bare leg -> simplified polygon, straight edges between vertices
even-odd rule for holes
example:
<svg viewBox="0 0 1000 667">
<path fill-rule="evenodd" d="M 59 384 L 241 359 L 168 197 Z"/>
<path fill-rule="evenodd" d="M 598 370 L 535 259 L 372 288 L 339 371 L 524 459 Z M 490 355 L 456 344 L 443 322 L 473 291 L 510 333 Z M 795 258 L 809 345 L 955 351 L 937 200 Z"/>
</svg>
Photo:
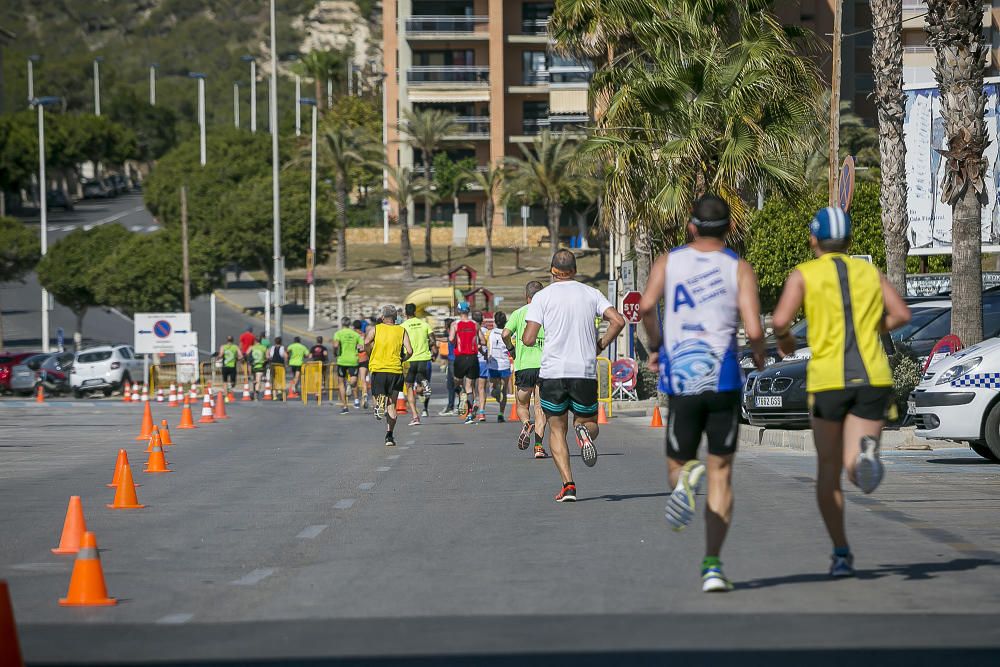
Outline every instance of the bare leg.
<svg viewBox="0 0 1000 667">
<path fill-rule="evenodd" d="M 569 452 L 567 442 L 568 415 L 565 413 L 561 415 L 547 417 L 550 430 L 550 447 L 553 459 L 564 485 L 572 480 Z"/>
<path fill-rule="evenodd" d="M 499 405 L 500 409 L 499 416 L 506 418 L 507 393 L 506 388 L 506 381 L 501 379 L 497 381 L 497 385 L 499 386 L 500 390 L 500 396 Z"/>
<path fill-rule="evenodd" d="M 395 398 L 386 396 L 386 419 L 387 433 L 392 433 L 395 427 L 397 419 L 397 415 Z"/>
<path fill-rule="evenodd" d="M 667 457 L 668 471 L 668 478 L 669 490 L 673 490 L 677 485 L 680 473 L 686 461 L 680 461 Z"/>
<path fill-rule="evenodd" d="M 855 467 L 860 449 L 860 442 L 863 436 L 869 436 L 878 441 L 880 439 L 884 422 L 880 420 L 871 420 L 863 419 L 854 415 L 848 414 L 843 423 L 843 461 L 847 474 L 848 479 L 856 485 L 855 472 Z"/>
<path fill-rule="evenodd" d="M 835 547 L 844 548 L 848 546 L 844 521 L 844 503 L 840 480 L 842 471 L 844 453 L 843 442 L 843 423 L 813 417 L 811 421 L 818 458 L 816 493 L 818 505 L 826 527 Z"/>
<path fill-rule="evenodd" d="M 544 435 L 546 420 L 541 404 L 540 397 L 540 390 L 537 385 L 534 389 L 535 413 L 535 431 L 538 441 L 540 442 Z"/>
<path fill-rule="evenodd" d="M 414 419 L 419 416 L 419 411 L 416 406 L 416 389 L 412 386 L 407 386 L 405 389 L 406 400 Z"/>
<path fill-rule="evenodd" d="M 464 383 L 466 398 L 466 405 L 470 413 L 475 405 L 475 397 L 474 388 L 475 384 L 473 380 L 469 378 L 464 378 Z"/>
<path fill-rule="evenodd" d="M 530 400 L 532 395 L 531 391 L 526 391 L 519 389 L 515 393 L 516 408 L 517 416 L 522 424 L 526 423 L 530 421 Z"/>
<path fill-rule="evenodd" d="M 597 415 L 578 416 L 575 416 L 574 421 L 576 425 L 582 424 L 586 426 L 592 440 L 596 443 L 600 431 L 597 422 Z"/>
<path fill-rule="evenodd" d="M 479 411 L 483 412 L 485 411 L 486 393 L 486 388 L 487 382 L 485 378 L 480 378 L 476 381 L 477 403 Z"/>
<path fill-rule="evenodd" d="M 708 497 L 705 514 L 706 520 L 706 556 L 713 557 L 718 557 L 731 522 L 733 506 L 732 475 L 732 469 L 733 455 L 719 456 L 709 454 L 707 467 L 708 479 Z"/>
</svg>

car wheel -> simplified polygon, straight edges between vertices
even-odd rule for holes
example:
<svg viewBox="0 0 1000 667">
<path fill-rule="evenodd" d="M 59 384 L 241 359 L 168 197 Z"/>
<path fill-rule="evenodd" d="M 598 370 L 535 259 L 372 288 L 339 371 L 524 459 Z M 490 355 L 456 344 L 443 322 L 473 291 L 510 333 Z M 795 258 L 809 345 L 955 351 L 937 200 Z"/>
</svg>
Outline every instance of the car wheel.
<svg viewBox="0 0 1000 667">
<path fill-rule="evenodd" d="M 106 388 L 102 390 L 102 392 L 104 397 L 109 397 L 112 395 L 112 391 L 114 391 L 110 388 Z"/>
<path fill-rule="evenodd" d="M 984 458 L 993 461 L 1000 461 L 1000 457 L 995 456 L 986 444 L 982 441 L 970 441 L 969 446 L 975 453 Z"/>
<path fill-rule="evenodd" d="M 83 392 L 79 390 L 73 390 L 73 394 L 74 398 L 79 399 L 85 398 L 84 397 L 84 392 Z"/>
<path fill-rule="evenodd" d="M 994 460 L 1000 460 L 1000 403 L 996 403 L 991 409 L 985 421 L 984 430 L 985 441 L 983 443 L 986 449 L 991 453 Z"/>
</svg>

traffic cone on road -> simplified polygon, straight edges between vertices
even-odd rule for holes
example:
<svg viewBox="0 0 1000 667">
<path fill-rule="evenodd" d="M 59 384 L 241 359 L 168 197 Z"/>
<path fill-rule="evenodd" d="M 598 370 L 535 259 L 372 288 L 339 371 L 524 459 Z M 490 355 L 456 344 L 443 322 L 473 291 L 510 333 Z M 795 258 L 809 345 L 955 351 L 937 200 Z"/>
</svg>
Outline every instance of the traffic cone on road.
<svg viewBox="0 0 1000 667">
<path fill-rule="evenodd" d="M 177 407 L 179 406 L 177 393 L 175 384 L 171 383 L 168 396 L 168 407 Z"/>
<path fill-rule="evenodd" d="M 511 405 L 507 419 L 510 422 L 516 422 L 520 423 L 519 418 L 517 412 L 517 405 L 516 400 L 511 402 Z"/>
<path fill-rule="evenodd" d="M 235 401 L 235 396 L 233 395 L 232 388 L 228 387 L 225 394 L 225 403 L 231 403 Z"/>
<path fill-rule="evenodd" d="M 44 386 L 41 384 L 39 384 L 37 388 L 36 397 L 36 403 L 45 403 Z"/>
<path fill-rule="evenodd" d="M 80 548 L 75 561 L 67 596 L 58 600 L 60 606 L 109 606 L 117 604 L 117 600 L 108 597 L 95 536 L 93 532 L 85 532 Z"/>
<path fill-rule="evenodd" d="M 158 436 L 154 441 L 153 447 L 147 460 L 144 472 L 149 473 L 167 473 L 173 471 L 167 468 L 167 463 L 165 459 L 161 445 Z"/>
<path fill-rule="evenodd" d="M 160 437 L 158 428 L 154 425 L 152 434 L 147 444 L 147 448 L 145 451 L 147 454 L 153 451 L 153 447 L 157 444 L 162 444 Z"/>
<path fill-rule="evenodd" d="M 225 405 L 226 402 L 221 395 L 215 403 L 213 417 L 217 420 L 222 420 L 229 419 L 228 415 L 226 414 Z"/>
<path fill-rule="evenodd" d="M 162 388 L 158 388 L 160 389 L 157 389 L 156 400 L 157 403 L 161 403 L 165 402 L 165 399 Z"/>
<path fill-rule="evenodd" d="M 140 397 L 139 385 L 140 384 L 136 383 L 131 386 L 132 395 L 131 393 L 131 401 L 136 403 L 141 402 Z"/>
<path fill-rule="evenodd" d="M 189 390 L 189 397 L 191 401 L 198 401 L 198 395 L 197 390 L 195 384 L 191 383 Z"/>
<path fill-rule="evenodd" d="M 207 392 L 204 397 L 200 419 L 199 418 L 198 423 L 210 424 L 215 422 L 213 415 L 211 399 Z"/>
<path fill-rule="evenodd" d="M 249 383 L 245 381 L 242 394 L 241 401 L 253 401 L 252 397 L 249 384 Z"/>
<path fill-rule="evenodd" d="M 113 478 L 111 483 L 106 484 L 106 487 L 111 488 L 116 488 L 119 482 L 123 466 L 127 461 L 127 451 L 123 448 L 119 450 L 114 469 Z"/>
<path fill-rule="evenodd" d="M 142 386 L 140 400 L 144 403 L 148 403 L 149 397 L 148 386 L 144 383 Z"/>
<path fill-rule="evenodd" d="M 268 379 L 265 384 L 263 396 L 263 400 L 270 401 L 274 399 L 272 389 L 271 383 Z"/>
<path fill-rule="evenodd" d="M 178 426 L 179 429 L 193 429 L 197 428 L 193 420 L 193 416 L 188 397 L 185 395 L 183 404 L 181 420 Z"/>
<path fill-rule="evenodd" d="M 168 423 L 166 419 L 162 419 L 159 430 L 161 442 L 162 446 L 171 446 L 174 444 L 170 435 Z"/>
<path fill-rule="evenodd" d="M 24 667 L 23 659 L 20 650 L 16 626 L 7 581 L 0 580 L 0 665 L 12 667 Z"/>
<path fill-rule="evenodd" d="M 141 425 L 141 433 L 134 439 L 138 441 L 148 440 L 154 427 L 150 405 L 147 401 L 144 405 L 144 412 Z"/>
<path fill-rule="evenodd" d="M 124 383 L 122 393 L 122 400 L 125 404 L 131 402 L 131 385 L 127 379 Z"/>
<path fill-rule="evenodd" d="M 396 403 L 396 409 L 397 415 L 407 414 L 407 402 L 404 393 L 399 391 Z"/>
<path fill-rule="evenodd" d="M 662 418 L 659 406 L 654 406 L 651 422 L 649 427 L 654 428 L 663 428 L 663 423 Z"/>
<path fill-rule="evenodd" d="M 107 504 L 105 508 L 112 509 L 136 509 L 146 507 L 138 502 L 135 489 L 138 485 L 134 483 L 130 465 L 126 459 L 121 470 L 118 480 L 116 492 L 112 504 Z"/>
<path fill-rule="evenodd" d="M 50 550 L 55 554 L 74 554 L 78 552 L 83 535 L 86 531 L 86 524 L 82 508 L 81 496 L 70 496 L 59 546 Z"/>
<path fill-rule="evenodd" d="M 597 422 L 600 425 L 608 424 L 609 423 L 607 415 L 603 403 L 599 403 L 599 406 Z"/>
</svg>

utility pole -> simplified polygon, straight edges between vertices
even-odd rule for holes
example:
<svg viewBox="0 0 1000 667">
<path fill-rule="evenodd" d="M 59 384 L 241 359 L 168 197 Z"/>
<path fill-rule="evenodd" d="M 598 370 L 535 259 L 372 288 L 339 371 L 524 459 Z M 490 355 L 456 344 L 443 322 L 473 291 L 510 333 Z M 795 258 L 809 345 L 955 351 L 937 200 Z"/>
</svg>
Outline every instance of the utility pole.
<svg viewBox="0 0 1000 667">
<path fill-rule="evenodd" d="M 832 59 L 831 82 L 829 144 L 829 205 L 834 206 L 838 204 L 839 146 L 840 99 L 841 81 L 842 21 L 843 7 L 843 0 L 836 0 L 832 40 Z"/>
<path fill-rule="evenodd" d="M 190 303 L 190 285 L 189 262 L 188 233 L 188 216 L 187 205 L 186 186 L 182 185 L 180 191 L 181 210 L 182 254 L 183 307 L 185 312 L 191 312 Z"/>
<path fill-rule="evenodd" d="M 281 252 L 281 232 L 279 186 L 279 173 L 280 169 L 278 144 L 277 119 L 277 65 L 275 0 L 270 1 L 270 24 L 271 66 L 269 91 L 269 120 L 272 148 L 272 204 L 273 226 L 273 268 L 274 310 L 275 315 L 274 328 L 275 336 L 281 336 L 283 331 L 284 276 L 283 271 L 284 264 Z"/>
</svg>

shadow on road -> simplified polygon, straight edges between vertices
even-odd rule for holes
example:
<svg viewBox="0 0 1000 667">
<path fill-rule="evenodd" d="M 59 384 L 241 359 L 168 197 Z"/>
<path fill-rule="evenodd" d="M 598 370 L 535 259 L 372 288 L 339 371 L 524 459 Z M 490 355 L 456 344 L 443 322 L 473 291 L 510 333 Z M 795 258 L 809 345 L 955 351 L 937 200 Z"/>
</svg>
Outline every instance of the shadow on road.
<svg viewBox="0 0 1000 667">
<path fill-rule="evenodd" d="M 576 502 L 583 502 L 593 500 L 603 500 L 611 502 L 615 502 L 625 500 L 660 497 L 666 497 L 671 494 L 667 492 L 655 492 L 657 493 L 633 494 L 607 494 L 600 496 L 585 498 L 581 498 Z"/>
<path fill-rule="evenodd" d="M 895 565 L 881 565 L 874 569 L 858 569 L 855 577 L 860 580 L 873 580 L 892 575 L 902 576 L 904 580 L 928 580 L 939 574 L 971 570 L 987 566 L 1000 566 L 1000 559 L 961 558 L 943 562 L 915 563 Z M 735 583 L 736 590 L 751 590 L 785 585 L 809 583 L 834 583 L 838 581 L 823 573 L 804 573 L 778 577 L 764 578 Z"/>
<path fill-rule="evenodd" d="M 995 465 L 999 462 L 991 461 L 977 456 L 975 457 L 949 458 L 927 459 L 927 463 L 943 465 Z"/>
</svg>

